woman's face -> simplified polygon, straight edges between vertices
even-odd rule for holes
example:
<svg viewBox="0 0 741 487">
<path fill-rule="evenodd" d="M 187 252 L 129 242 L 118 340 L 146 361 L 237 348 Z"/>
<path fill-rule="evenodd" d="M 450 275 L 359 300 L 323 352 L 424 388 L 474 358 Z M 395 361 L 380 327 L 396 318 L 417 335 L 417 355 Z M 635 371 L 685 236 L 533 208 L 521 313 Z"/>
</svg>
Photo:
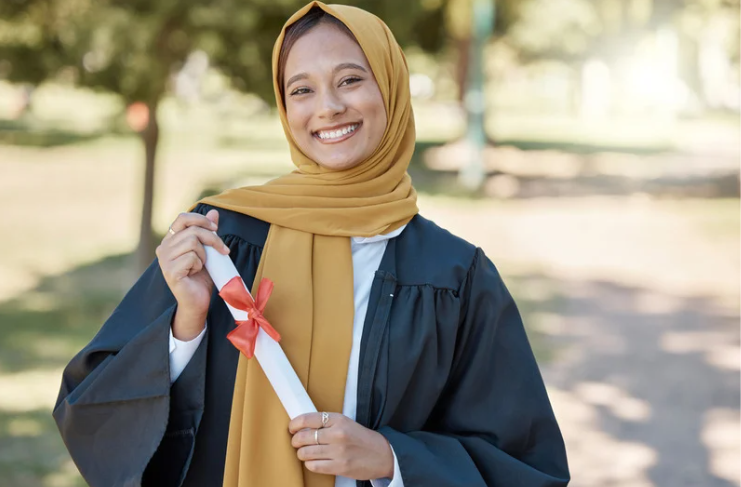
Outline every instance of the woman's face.
<svg viewBox="0 0 741 487">
<path fill-rule="evenodd" d="M 286 58 L 284 88 L 287 119 L 291 133 L 302 152 L 323 167 L 333 170 L 343 170 L 351 168 L 366 160 L 379 145 L 385 131 L 387 120 L 383 99 L 366 57 L 357 43 L 336 27 L 322 22 L 296 41 Z"/>
</svg>

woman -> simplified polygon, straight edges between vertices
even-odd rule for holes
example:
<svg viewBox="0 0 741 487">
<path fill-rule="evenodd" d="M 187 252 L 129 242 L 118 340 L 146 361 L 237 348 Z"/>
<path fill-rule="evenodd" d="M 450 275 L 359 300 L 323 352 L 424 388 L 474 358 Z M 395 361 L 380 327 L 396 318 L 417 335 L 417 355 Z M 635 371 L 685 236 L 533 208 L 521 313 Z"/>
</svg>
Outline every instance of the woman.
<svg viewBox="0 0 741 487">
<path fill-rule="evenodd" d="M 516 307 L 493 265 L 480 250 L 417 215 L 416 195 L 406 171 L 414 148 L 415 136 L 405 57 L 387 27 L 375 16 L 355 8 L 312 2 L 288 19 L 273 52 L 274 85 L 280 116 L 297 170 L 262 186 L 236 189 L 204 200 L 176 219 L 157 251 L 157 258 L 124 299 L 94 339 L 67 366 L 54 415 L 72 457 L 90 485 L 281 486 L 381 485 L 406 486 L 563 486 L 569 482 L 563 443 Z M 313 413 L 289 420 L 256 361 L 246 359 L 225 337 L 236 324 L 204 269 L 204 244 L 230 255 L 245 282 L 254 282 L 253 294 L 264 276 L 276 283 L 264 314 L 282 336 L 281 345 L 318 409 L 330 414 Z"/>
</svg>

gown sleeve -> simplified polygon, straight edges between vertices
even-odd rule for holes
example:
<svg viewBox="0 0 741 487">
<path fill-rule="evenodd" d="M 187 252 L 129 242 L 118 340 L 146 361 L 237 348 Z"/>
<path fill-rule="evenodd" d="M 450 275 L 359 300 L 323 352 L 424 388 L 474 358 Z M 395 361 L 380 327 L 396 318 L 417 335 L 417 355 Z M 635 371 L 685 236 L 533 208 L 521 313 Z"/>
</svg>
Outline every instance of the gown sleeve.
<svg viewBox="0 0 741 487">
<path fill-rule="evenodd" d="M 85 480 L 93 487 L 156 485 L 177 485 L 191 452 L 194 435 L 202 410 L 205 361 L 205 346 L 201 345 L 177 381 L 171 385 L 169 357 L 169 332 L 177 304 L 155 260 L 129 291 L 90 343 L 75 356 L 64 370 L 61 387 L 53 415 L 68 451 Z M 149 475 L 159 480 L 155 485 L 146 481 L 145 470 L 154 456 L 159 458 Z"/>
<path fill-rule="evenodd" d="M 446 386 L 423 431 L 399 431 L 384 425 L 379 430 L 393 446 L 405 487 L 434 485 L 439 487 L 472 486 L 506 487 L 558 487 L 568 485 L 569 475 L 564 444 L 517 308 L 494 266 L 481 250 L 477 249 L 475 259 L 459 292 L 464 304 L 457 334 L 454 360 Z"/>
</svg>

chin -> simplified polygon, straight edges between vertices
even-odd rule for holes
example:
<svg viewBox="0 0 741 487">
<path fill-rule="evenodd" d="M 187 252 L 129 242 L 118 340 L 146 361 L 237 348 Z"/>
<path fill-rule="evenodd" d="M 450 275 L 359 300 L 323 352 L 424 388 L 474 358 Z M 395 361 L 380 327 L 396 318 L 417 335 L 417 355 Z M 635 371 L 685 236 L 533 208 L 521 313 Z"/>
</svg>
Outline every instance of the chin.
<svg viewBox="0 0 741 487">
<path fill-rule="evenodd" d="M 343 159 L 336 159 L 330 160 L 318 158 L 316 160 L 319 165 L 327 169 L 336 171 L 349 169 L 358 165 L 361 161 L 349 158 Z"/>
</svg>

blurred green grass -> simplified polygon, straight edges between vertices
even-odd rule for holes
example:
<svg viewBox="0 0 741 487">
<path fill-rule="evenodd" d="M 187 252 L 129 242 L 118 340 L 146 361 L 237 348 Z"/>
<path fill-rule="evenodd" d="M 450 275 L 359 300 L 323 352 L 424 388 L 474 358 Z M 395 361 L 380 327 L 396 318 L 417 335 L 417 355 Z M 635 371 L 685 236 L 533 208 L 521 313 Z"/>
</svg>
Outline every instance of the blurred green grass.
<svg viewBox="0 0 741 487">
<path fill-rule="evenodd" d="M 126 267 L 131 255 L 114 255 L 95 263 L 81 266 L 63 274 L 44 278 L 36 288 L 14 299 L 0 302 L 0 323 L 4 324 L 0 339 L 0 380 L 5 398 L 0 401 L 0 485 L 32 487 L 39 486 L 58 486 L 81 487 L 85 485 L 65 450 L 51 415 L 52 403 L 60 384 L 61 370 L 69 361 L 95 334 L 122 297 L 118 284 L 128 275 Z"/>
</svg>

